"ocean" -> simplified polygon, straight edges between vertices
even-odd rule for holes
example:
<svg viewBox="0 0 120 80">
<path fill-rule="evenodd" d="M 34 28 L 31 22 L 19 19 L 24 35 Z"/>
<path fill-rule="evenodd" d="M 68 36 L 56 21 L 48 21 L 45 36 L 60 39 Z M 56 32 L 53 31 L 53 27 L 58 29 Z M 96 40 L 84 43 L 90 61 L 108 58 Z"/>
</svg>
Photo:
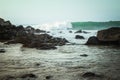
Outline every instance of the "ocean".
<svg viewBox="0 0 120 80">
<path fill-rule="evenodd" d="M 4 48 L 6 51 L 6 53 L 4 54 L 0 54 L 0 79 L 3 80 L 6 78 L 4 76 L 14 76 L 16 77 L 10 79 L 13 80 L 23 80 L 20 76 L 24 74 L 33 74 L 37 76 L 32 78 L 30 77 L 24 78 L 24 80 L 70 80 L 119 80 L 120 78 L 120 52 L 120 48 L 115 46 L 92 46 L 84 45 L 90 36 L 96 36 L 99 29 L 100 28 L 95 29 L 89 28 L 91 29 L 82 29 L 79 25 L 78 28 L 75 28 L 69 23 L 60 24 L 62 23 L 59 24 L 51 25 L 47 25 L 47 24 L 43 26 L 42 27 L 38 25 L 33 27 L 45 30 L 47 30 L 47 34 L 49 34 L 55 37 L 57 37 L 66 38 L 70 43 L 74 43 L 72 44 L 67 44 L 63 46 L 57 46 L 57 49 L 53 50 L 40 50 L 32 48 L 26 48 L 22 47 L 21 48 L 22 44 L 12 44 L 8 45 L 0 43 L 0 48 Z M 86 39 L 75 39 L 76 34 L 77 35 L 80 35 L 84 37 Z M 88 72 L 95 73 L 91 75 L 91 74 L 86 77 L 83 76 L 83 75 Z M 89 33 L 74 33 L 79 30 L 81 30 L 87 32 Z"/>
</svg>

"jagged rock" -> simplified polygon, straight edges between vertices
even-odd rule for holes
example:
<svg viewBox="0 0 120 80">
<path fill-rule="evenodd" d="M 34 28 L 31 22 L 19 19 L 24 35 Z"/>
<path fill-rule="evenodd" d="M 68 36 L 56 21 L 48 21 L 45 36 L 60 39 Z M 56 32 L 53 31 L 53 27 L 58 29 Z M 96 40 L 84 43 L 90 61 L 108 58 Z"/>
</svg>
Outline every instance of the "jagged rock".
<svg viewBox="0 0 120 80">
<path fill-rule="evenodd" d="M 8 26 L 11 25 L 9 26 L 13 25 L 9 22 L 11 21 L 5 21 L 4 19 L 0 18 L 0 25 L 3 26 Z"/>
<path fill-rule="evenodd" d="M 59 46 L 64 45 L 68 42 L 67 40 L 63 38 L 59 38 L 53 37 L 47 34 L 43 34 L 37 35 L 34 34 L 35 30 L 35 29 L 30 26 L 28 26 L 25 28 L 21 25 L 17 26 L 17 27 L 13 25 L 9 24 L 10 25 L 2 25 L 0 24 L 0 41 L 3 41 L 7 43 L 5 44 L 18 43 L 22 43 L 24 47 L 27 47 L 41 49 L 55 49 L 57 48 L 54 46 Z M 5 21 L 2 19 L 0 19 L 0 23 L 3 23 Z M 37 31 L 44 32 L 44 31 L 37 29 Z M 7 41 L 9 42 L 6 42 Z"/>
<path fill-rule="evenodd" d="M 83 36 L 77 35 L 76 34 L 75 39 L 85 39 Z"/>
<path fill-rule="evenodd" d="M 37 30 L 36 28 L 35 33 L 45 33 L 46 31 L 38 29 Z"/>
</svg>

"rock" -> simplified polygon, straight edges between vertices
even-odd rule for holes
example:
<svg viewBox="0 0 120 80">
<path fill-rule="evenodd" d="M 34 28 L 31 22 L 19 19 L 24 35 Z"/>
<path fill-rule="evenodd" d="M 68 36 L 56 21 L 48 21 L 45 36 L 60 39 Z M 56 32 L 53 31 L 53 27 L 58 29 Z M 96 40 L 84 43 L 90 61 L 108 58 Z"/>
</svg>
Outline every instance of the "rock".
<svg viewBox="0 0 120 80">
<path fill-rule="evenodd" d="M 3 41 L 7 44 L 12 44 L 10 43 L 16 44 L 14 43 L 19 43 L 23 44 L 23 48 L 24 47 L 34 48 L 47 50 L 50 49 L 56 49 L 55 45 L 56 46 L 60 46 L 65 45 L 68 41 L 66 39 L 62 38 L 58 38 L 51 36 L 47 34 L 43 34 L 37 35 L 34 34 L 35 30 L 37 32 L 45 32 L 45 31 L 37 29 L 36 30 L 30 26 L 28 26 L 25 28 L 21 25 L 17 26 L 17 27 L 13 25 L 9 24 L 10 25 L 1 25 L 1 24 L 5 22 L 4 20 L 0 18 L 0 23 L 1 23 L 0 26 L 0 41 Z"/>
<path fill-rule="evenodd" d="M 74 33 L 82 33 L 82 30 L 79 30 Z"/>
<path fill-rule="evenodd" d="M 100 75 L 98 75 L 92 72 L 87 72 L 85 73 L 81 76 L 85 78 L 90 77 L 100 77 Z"/>
<path fill-rule="evenodd" d="M 72 33 L 72 31 L 69 31 L 69 33 Z"/>
<path fill-rule="evenodd" d="M 5 49 L 0 49 L 0 53 L 5 53 L 6 52 Z"/>
<path fill-rule="evenodd" d="M 75 39 L 85 39 L 83 36 L 77 35 L 76 34 Z"/>
<path fill-rule="evenodd" d="M 87 72 L 85 73 L 81 76 L 85 78 L 86 77 L 94 77 L 98 76 L 94 73 L 92 72 Z"/>
<path fill-rule="evenodd" d="M 40 49 L 43 50 L 44 50 L 57 49 L 54 44 L 48 43 L 44 43 L 34 42 L 36 43 L 31 43 L 29 47 L 28 45 L 27 47 Z"/>
<path fill-rule="evenodd" d="M 98 31 L 97 36 L 97 38 L 101 41 L 116 41 L 120 40 L 120 27 L 114 27 L 107 29 Z"/>
<path fill-rule="evenodd" d="M 11 21 L 5 21 L 4 19 L 0 18 L 0 25 L 3 26 L 10 26 L 13 25 L 9 22 Z"/>
<path fill-rule="evenodd" d="M 45 77 L 47 78 L 45 79 L 50 79 L 54 77 L 50 75 Z"/>
<path fill-rule="evenodd" d="M 85 54 L 81 54 L 80 56 L 87 57 L 89 55 Z"/>
<path fill-rule="evenodd" d="M 83 31 L 81 32 L 87 34 L 91 32 Z"/>
<path fill-rule="evenodd" d="M 34 33 L 35 31 L 35 29 L 33 27 L 29 26 L 28 26 L 24 29 L 29 33 Z"/>
<path fill-rule="evenodd" d="M 31 74 L 25 74 L 20 77 L 21 78 L 29 78 L 27 77 L 32 78 L 36 78 L 38 77 L 34 74 L 30 73 Z"/>
<path fill-rule="evenodd" d="M 87 45 L 99 45 L 100 43 L 100 42 L 97 37 L 93 36 L 89 38 L 86 44 Z"/>
<path fill-rule="evenodd" d="M 37 30 L 36 28 L 35 33 L 45 33 L 46 31 L 38 29 Z"/>
</svg>

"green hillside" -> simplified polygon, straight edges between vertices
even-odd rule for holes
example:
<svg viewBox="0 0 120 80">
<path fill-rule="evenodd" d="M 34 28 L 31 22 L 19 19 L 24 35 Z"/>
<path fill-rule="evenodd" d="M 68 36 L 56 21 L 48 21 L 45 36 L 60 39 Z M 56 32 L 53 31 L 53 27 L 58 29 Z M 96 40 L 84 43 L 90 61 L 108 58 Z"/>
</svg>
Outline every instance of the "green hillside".
<svg viewBox="0 0 120 80">
<path fill-rule="evenodd" d="M 110 21 L 108 22 L 73 22 L 71 23 L 74 30 L 75 29 L 86 29 L 90 30 L 91 28 L 91 30 L 98 29 L 96 30 L 103 29 L 111 27 L 120 27 L 120 21 Z"/>
</svg>

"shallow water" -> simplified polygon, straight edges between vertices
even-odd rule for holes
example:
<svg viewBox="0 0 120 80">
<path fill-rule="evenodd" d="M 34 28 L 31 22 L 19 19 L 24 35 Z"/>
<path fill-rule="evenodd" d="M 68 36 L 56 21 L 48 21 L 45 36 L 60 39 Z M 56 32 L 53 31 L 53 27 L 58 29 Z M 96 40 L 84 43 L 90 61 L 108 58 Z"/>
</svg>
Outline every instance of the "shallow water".
<svg viewBox="0 0 120 80">
<path fill-rule="evenodd" d="M 0 80 L 2 80 L 6 79 L 7 76 L 10 75 L 14 76 L 13 80 L 24 80 L 19 77 L 19 76 L 23 74 L 32 73 L 38 76 L 37 77 L 37 78 L 30 80 L 46 80 L 46 76 L 53 76 L 48 80 L 119 80 L 120 78 L 120 55 L 120 47 L 110 46 L 95 46 L 77 45 L 67 45 L 58 47 L 58 49 L 54 50 L 40 50 L 28 48 L 23 48 L 21 44 L 14 44 L 8 45 L 0 44 L 0 48 L 3 48 L 7 51 L 4 53 L 0 53 Z M 103 76 L 101 77 L 94 77 L 83 78 L 82 75 L 86 72 L 92 72 L 98 74 Z M 89 56 L 79 56 L 83 54 L 87 54 Z"/>
</svg>

